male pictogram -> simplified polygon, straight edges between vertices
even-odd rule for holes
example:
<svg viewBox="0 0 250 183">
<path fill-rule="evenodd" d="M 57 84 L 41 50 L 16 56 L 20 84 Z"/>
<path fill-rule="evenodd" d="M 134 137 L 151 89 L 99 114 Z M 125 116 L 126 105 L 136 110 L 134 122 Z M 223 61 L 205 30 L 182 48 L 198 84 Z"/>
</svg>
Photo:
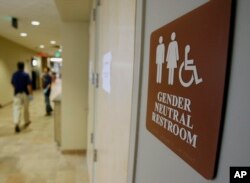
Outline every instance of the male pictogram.
<svg viewBox="0 0 250 183">
<path fill-rule="evenodd" d="M 164 63 L 165 51 L 165 46 L 163 42 L 163 38 L 161 35 L 159 38 L 159 43 L 156 50 L 156 58 L 157 70 L 156 83 L 161 83 L 162 77 L 162 64 Z"/>
</svg>

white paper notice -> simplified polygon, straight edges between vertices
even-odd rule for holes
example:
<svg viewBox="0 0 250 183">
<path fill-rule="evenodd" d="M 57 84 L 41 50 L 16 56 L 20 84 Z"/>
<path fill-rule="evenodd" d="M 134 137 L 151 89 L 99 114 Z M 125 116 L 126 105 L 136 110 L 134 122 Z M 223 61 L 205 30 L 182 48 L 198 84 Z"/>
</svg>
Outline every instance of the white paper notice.
<svg viewBox="0 0 250 183">
<path fill-rule="evenodd" d="M 102 78 L 102 86 L 105 92 L 106 91 L 108 93 L 112 92 L 111 91 L 111 73 L 110 75 L 111 71 L 111 66 L 112 56 L 111 52 L 106 53 L 103 57 L 103 61 Z"/>
</svg>

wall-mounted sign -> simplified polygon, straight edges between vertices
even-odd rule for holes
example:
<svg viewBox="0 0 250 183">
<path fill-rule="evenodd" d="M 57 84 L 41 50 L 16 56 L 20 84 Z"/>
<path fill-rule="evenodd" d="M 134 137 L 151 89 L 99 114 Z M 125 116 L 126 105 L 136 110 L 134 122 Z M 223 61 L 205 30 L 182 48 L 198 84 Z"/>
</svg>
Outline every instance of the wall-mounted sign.
<svg viewBox="0 0 250 183">
<path fill-rule="evenodd" d="M 151 34 L 150 47 L 149 81 L 148 90 L 147 117 L 146 125 L 148 130 L 201 174 L 205 177 L 209 179 L 213 178 L 215 174 L 216 159 L 217 157 L 223 106 L 224 89 L 227 66 L 231 8 L 231 0 L 211 0 L 209 2 L 172 22 L 156 30 Z"/>
</svg>

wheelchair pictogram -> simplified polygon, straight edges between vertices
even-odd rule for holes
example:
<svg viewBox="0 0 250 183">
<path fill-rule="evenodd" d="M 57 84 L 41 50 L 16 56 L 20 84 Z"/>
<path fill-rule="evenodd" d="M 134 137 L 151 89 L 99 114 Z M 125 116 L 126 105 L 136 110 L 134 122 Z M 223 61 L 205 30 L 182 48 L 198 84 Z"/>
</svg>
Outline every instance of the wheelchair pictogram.
<svg viewBox="0 0 250 183">
<path fill-rule="evenodd" d="M 198 75 L 196 65 L 194 65 L 194 61 L 193 59 L 189 59 L 188 56 L 189 53 L 191 49 L 190 45 L 186 45 L 185 50 L 185 59 L 180 66 L 179 71 L 179 80 L 181 84 L 183 87 L 187 87 L 191 86 L 194 81 L 196 85 L 197 85 L 203 81 L 203 79 L 198 77 Z M 182 77 L 182 73 L 185 71 L 193 71 L 192 75 L 189 81 L 184 81 Z"/>
</svg>

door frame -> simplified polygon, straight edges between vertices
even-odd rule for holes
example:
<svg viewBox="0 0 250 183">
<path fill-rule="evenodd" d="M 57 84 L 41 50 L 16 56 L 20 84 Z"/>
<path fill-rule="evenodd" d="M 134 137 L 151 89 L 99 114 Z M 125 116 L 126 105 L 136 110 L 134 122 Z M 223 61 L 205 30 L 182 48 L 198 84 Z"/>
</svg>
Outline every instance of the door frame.
<svg viewBox="0 0 250 183">
<path fill-rule="evenodd" d="M 98 30 L 99 24 L 99 18 L 98 14 L 99 2 L 98 0 L 93 0 L 91 7 L 91 20 L 90 24 L 92 23 L 94 26 L 93 30 L 89 29 L 89 31 L 94 31 L 92 32 L 93 36 L 93 53 L 93 57 L 91 61 L 93 62 L 92 69 L 91 78 L 92 82 L 88 86 L 93 88 L 93 92 L 90 100 L 93 104 L 92 108 L 88 110 L 91 110 L 92 120 L 87 123 L 92 126 L 91 127 L 91 131 L 87 133 L 89 141 L 91 141 L 90 144 L 88 151 L 90 151 L 89 156 L 91 156 L 87 158 L 88 163 L 89 179 L 90 183 L 95 183 L 96 181 L 96 175 L 95 177 L 96 171 L 96 162 L 94 161 L 95 155 L 96 143 L 96 139 L 97 135 L 96 130 L 97 119 L 96 118 L 97 114 L 97 110 L 98 96 L 97 94 L 99 85 L 97 80 L 98 66 L 99 54 L 98 56 L 99 46 L 99 38 L 98 34 L 99 34 Z"/>
<path fill-rule="evenodd" d="M 146 4 L 144 0 L 137 0 L 136 2 L 135 29 L 135 43 L 134 41 L 135 48 L 134 55 L 133 86 L 132 97 L 131 116 L 130 139 L 129 153 L 128 172 L 128 183 L 135 183 L 136 173 L 137 162 L 138 144 L 139 129 L 140 115 L 141 96 L 142 84 L 143 62 L 143 56 L 144 50 L 143 50 L 145 21 L 145 10 Z"/>
</svg>

